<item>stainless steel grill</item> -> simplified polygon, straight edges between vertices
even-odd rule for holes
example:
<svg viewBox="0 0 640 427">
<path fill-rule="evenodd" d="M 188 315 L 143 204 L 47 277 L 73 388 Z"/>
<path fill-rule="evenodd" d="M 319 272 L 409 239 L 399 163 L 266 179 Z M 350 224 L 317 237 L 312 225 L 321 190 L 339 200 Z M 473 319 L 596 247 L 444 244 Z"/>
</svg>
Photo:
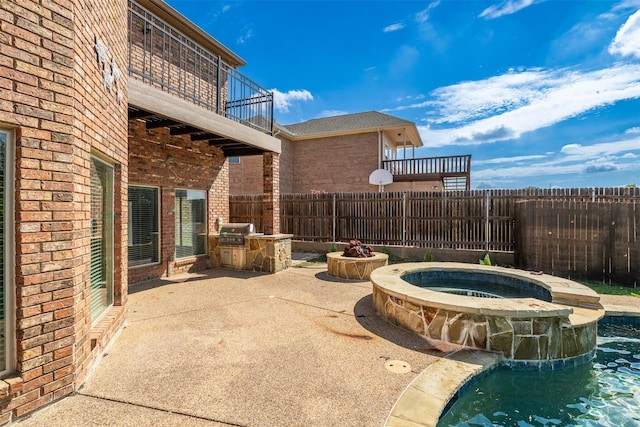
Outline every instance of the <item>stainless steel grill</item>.
<svg viewBox="0 0 640 427">
<path fill-rule="evenodd" d="M 219 240 L 219 244 L 224 245 L 244 245 L 245 237 L 252 234 L 255 234 L 255 226 L 251 223 L 230 223 L 221 227 L 220 231 Z"/>
</svg>

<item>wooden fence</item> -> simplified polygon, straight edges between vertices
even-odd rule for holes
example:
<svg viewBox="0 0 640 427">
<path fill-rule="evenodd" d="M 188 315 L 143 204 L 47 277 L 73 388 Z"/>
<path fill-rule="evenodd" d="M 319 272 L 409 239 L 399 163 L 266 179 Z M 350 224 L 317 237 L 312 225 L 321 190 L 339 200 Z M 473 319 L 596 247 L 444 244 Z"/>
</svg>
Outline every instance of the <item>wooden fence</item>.
<svg viewBox="0 0 640 427">
<path fill-rule="evenodd" d="M 292 234 L 298 240 L 323 241 L 347 241 L 356 237 L 370 244 L 385 245 L 397 245 L 451 249 L 462 249 L 514 252 L 515 203 L 526 200 L 611 202 L 640 201 L 640 188 L 589 188 L 582 189 L 474 190 L 470 191 L 438 192 L 341 193 L 319 194 L 284 194 L 280 196 L 280 229 L 282 233 Z M 262 195 L 254 196 L 230 196 L 230 221 L 235 222 L 253 222 L 258 230 L 262 230 Z"/>
<path fill-rule="evenodd" d="M 518 267 L 531 270 L 539 270 L 562 277 L 599 281 L 637 287 L 640 283 L 640 201 L 632 202 L 548 201 L 538 201 L 517 202 L 515 220 L 515 257 Z"/>
</svg>

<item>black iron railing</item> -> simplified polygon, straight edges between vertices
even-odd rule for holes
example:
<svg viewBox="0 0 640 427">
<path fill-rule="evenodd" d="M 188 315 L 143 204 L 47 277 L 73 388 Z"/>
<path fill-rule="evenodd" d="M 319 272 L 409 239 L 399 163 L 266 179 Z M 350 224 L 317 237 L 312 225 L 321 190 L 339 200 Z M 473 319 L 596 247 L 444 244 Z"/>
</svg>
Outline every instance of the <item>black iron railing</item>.
<svg viewBox="0 0 640 427">
<path fill-rule="evenodd" d="M 471 155 L 459 155 L 457 156 L 449 156 L 422 158 L 387 160 L 383 160 L 383 168 L 389 171 L 394 176 L 394 180 L 429 180 L 434 179 L 443 181 L 446 190 L 470 190 L 470 173 Z"/>
<path fill-rule="evenodd" d="M 212 53 L 132 0 L 129 0 L 129 75 L 134 76 L 149 84 L 230 119 L 267 133 L 273 134 L 273 93 L 263 88 Z"/>
</svg>

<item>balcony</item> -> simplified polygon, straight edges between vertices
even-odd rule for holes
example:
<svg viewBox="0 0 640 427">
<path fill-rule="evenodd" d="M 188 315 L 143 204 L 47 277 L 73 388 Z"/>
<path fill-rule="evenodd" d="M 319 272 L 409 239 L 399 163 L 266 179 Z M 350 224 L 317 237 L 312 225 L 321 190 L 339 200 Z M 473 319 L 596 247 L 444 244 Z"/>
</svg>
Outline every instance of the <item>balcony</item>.
<svg viewBox="0 0 640 427">
<path fill-rule="evenodd" d="M 460 155 L 458 156 L 452 156 L 421 158 L 386 160 L 383 161 L 383 168 L 389 171 L 393 176 L 394 182 L 411 181 L 439 181 L 443 186 L 444 191 L 470 190 L 470 175 L 471 155 Z"/>
<path fill-rule="evenodd" d="M 223 60 L 221 56 L 237 60 L 235 65 L 243 65 L 243 61 L 229 50 L 167 5 L 158 6 L 158 2 L 129 0 L 128 38 L 129 110 L 129 118 L 146 120 L 148 127 L 169 127 L 173 135 L 188 134 L 194 139 L 206 140 L 222 149 L 227 156 L 256 154 L 268 151 L 279 151 L 271 141 L 274 129 L 273 110 L 273 94 L 239 72 L 236 68 Z M 261 134 L 256 135 L 232 124 L 239 124 Z M 153 13 L 143 6 L 161 8 Z M 154 102 L 154 97 L 164 99 L 164 104 Z"/>
</svg>

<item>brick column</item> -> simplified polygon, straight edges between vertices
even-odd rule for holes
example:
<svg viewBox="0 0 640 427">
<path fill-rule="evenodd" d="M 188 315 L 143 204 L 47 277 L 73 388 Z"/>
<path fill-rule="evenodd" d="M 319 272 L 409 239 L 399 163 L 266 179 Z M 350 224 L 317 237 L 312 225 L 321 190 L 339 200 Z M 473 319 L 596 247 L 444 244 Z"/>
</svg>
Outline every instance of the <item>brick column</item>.
<svg viewBox="0 0 640 427">
<path fill-rule="evenodd" d="M 264 233 L 272 235 L 280 233 L 279 189 L 279 153 L 267 152 L 263 154 L 263 223 Z"/>
</svg>

